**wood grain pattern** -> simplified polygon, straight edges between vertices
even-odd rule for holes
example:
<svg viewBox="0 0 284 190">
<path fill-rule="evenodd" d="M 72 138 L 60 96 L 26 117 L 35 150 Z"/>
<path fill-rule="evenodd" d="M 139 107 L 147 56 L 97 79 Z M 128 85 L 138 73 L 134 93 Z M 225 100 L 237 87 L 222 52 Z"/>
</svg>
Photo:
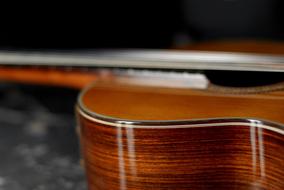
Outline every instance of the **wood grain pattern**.
<svg viewBox="0 0 284 190">
<path fill-rule="evenodd" d="M 146 87 L 127 87 L 111 88 L 105 85 L 91 88 L 82 94 L 84 109 L 79 105 L 78 117 L 81 128 L 81 142 L 88 182 L 89 190 L 138 190 L 155 189 L 159 190 L 172 189 L 180 190 L 189 189 L 270 189 L 277 190 L 284 189 L 284 136 L 283 125 L 262 121 L 261 118 L 276 119 L 283 124 L 283 100 L 281 96 L 277 99 L 275 94 L 249 95 L 228 96 L 232 99 L 221 98 L 220 101 L 216 101 L 216 95 L 196 90 L 186 91 L 174 89 L 153 89 Z M 203 118 L 214 115 L 219 117 L 226 116 L 237 117 L 241 116 L 245 118 L 257 114 L 260 119 L 214 119 L 190 120 L 201 114 Z M 225 106 L 233 102 L 234 98 L 238 99 L 231 108 Z M 196 103 L 196 107 L 187 105 L 192 102 Z M 170 121 L 173 119 L 188 119 L 183 120 Z M 267 111 L 256 111 L 261 110 L 268 108 Z M 194 97 L 194 93 L 200 96 Z M 104 101 L 111 97 L 110 101 Z"/>
<path fill-rule="evenodd" d="M 284 146 L 283 135 L 261 128 L 261 125 L 256 125 L 244 120 L 239 122 L 243 124 L 232 125 L 227 120 L 225 126 L 219 125 L 213 121 L 204 121 L 204 124 L 212 123 L 212 126 L 206 127 L 190 127 L 190 122 L 188 122 L 187 128 L 166 128 L 161 129 L 153 127 L 149 128 L 123 127 L 108 126 L 93 122 L 81 117 L 81 131 L 82 143 L 89 188 L 91 190 L 124 190 L 129 189 L 134 190 L 159 189 L 247 189 L 267 189 L 280 190 L 284 188 Z"/>
</svg>

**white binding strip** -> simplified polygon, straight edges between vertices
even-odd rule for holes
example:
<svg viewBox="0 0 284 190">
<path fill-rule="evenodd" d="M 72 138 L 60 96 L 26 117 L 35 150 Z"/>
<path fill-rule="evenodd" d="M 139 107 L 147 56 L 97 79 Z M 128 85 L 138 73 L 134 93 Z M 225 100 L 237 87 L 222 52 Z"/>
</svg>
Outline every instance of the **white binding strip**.
<svg viewBox="0 0 284 190">
<path fill-rule="evenodd" d="M 82 116 L 91 121 L 106 125 L 117 127 L 134 128 L 154 129 L 162 129 L 181 128 L 189 128 L 204 127 L 223 126 L 246 126 L 251 127 L 251 126 L 265 129 L 273 131 L 282 135 L 284 135 L 284 130 L 274 127 L 262 124 L 263 123 L 255 123 L 255 120 L 250 120 L 252 121 L 251 123 L 243 122 L 231 122 L 217 123 L 197 124 L 190 124 L 170 125 L 162 125 L 158 126 L 144 125 L 138 125 L 134 124 L 133 125 L 131 121 L 125 121 L 120 123 L 116 123 L 100 120 L 90 116 L 85 113 L 79 108 L 77 108 L 78 111 Z"/>
</svg>

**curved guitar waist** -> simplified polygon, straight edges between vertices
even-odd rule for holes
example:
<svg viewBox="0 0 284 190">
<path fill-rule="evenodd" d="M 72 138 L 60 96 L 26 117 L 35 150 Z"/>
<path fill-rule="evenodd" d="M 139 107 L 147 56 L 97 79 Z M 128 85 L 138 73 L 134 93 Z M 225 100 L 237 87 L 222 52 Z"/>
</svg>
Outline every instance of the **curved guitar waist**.
<svg viewBox="0 0 284 190">
<path fill-rule="evenodd" d="M 284 130 L 283 126 L 284 100 L 282 91 L 259 94 L 226 94 L 204 90 L 159 88 L 140 86 L 96 84 L 86 89 L 80 96 L 77 107 L 77 112 L 80 125 L 82 152 L 84 157 L 89 189 L 94 190 L 111 190 L 178 189 L 271 189 L 277 190 L 284 189 Z"/>
</svg>

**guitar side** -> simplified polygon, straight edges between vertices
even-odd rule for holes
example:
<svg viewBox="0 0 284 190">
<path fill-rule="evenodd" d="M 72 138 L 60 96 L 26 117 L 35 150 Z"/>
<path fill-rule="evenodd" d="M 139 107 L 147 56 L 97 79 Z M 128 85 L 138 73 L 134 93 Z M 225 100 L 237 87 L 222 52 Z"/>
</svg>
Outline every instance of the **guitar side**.
<svg viewBox="0 0 284 190">
<path fill-rule="evenodd" d="M 191 114 L 197 108 L 187 107 L 191 111 L 186 113 L 183 106 L 186 101 L 195 101 L 190 95 L 183 92 L 172 90 L 168 91 L 159 89 L 149 94 L 148 100 L 142 94 L 149 91 L 141 88 L 119 87 L 116 92 L 108 91 L 108 87 L 103 85 L 99 87 L 95 86 L 88 88 L 81 96 L 77 110 L 80 125 L 82 152 L 84 157 L 89 189 L 96 190 L 116 189 L 120 190 L 129 189 L 179 189 L 284 189 L 284 164 L 284 129 L 282 125 L 260 119 L 238 118 L 230 117 L 214 119 L 203 119 L 193 120 Z M 167 116 L 171 111 L 165 111 L 165 107 L 151 104 L 150 100 L 155 98 L 155 93 L 165 102 L 166 92 L 171 92 L 167 100 L 168 107 L 170 100 L 183 101 L 174 95 L 179 94 L 186 99 L 185 102 L 179 102 L 180 109 L 173 107 L 175 113 L 182 111 L 181 115 Z M 120 101 L 111 101 L 109 107 L 100 103 L 100 96 L 101 91 L 106 99 L 116 95 Z M 126 105 L 127 99 L 131 104 L 134 99 L 138 101 L 150 101 L 146 107 Z M 255 110 L 243 109 L 243 115 L 252 116 Z M 142 116 L 139 109 L 148 109 L 151 114 Z M 89 97 L 92 97 L 94 105 L 87 105 Z M 218 113 L 224 115 L 229 111 L 224 110 Z M 120 93 L 127 98 L 124 101 Z M 204 113 L 209 108 L 203 107 Z M 121 111 L 119 116 L 116 109 Z M 126 106 L 124 110 L 120 105 Z M 126 118 L 128 112 L 130 119 Z M 128 97 L 127 93 L 133 94 Z M 92 94 L 92 89 L 96 94 Z M 161 114 L 156 112 L 160 110 Z M 154 109 L 150 106 L 157 107 Z M 112 86 L 112 90 L 116 87 Z M 108 111 L 109 115 L 105 115 Z"/>
</svg>

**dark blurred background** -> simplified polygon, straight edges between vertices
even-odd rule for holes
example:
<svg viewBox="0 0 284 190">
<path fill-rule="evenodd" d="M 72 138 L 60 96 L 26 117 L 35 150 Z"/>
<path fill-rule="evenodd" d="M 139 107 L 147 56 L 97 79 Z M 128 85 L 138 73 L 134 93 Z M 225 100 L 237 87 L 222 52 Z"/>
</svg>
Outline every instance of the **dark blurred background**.
<svg viewBox="0 0 284 190">
<path fill-rule="evenodd" d="M 154 0 L 150 1 L 105 1 L 93 1 L 91 5 L 83 2 L 52 3 L 48 1 L 39 5 L 32 4 L 27 10 L 27 2 L 24 7 L 19 3 L 15 3 L 12 10 L 5 10 L 0 18 L 0 49 L 29 49 L 33 50 L 64 49 L 120 48 L 170 48 L 203 42 L 231 40 L 254 40 L 284 42 L 284 0 L 185 0 L 163 1 Z M 84 173 L 79 164 L 79 149 L 77 137 L 75 131 L 74 107 L 78 91 L 70 89 L 16 84 L 2 81 L 0 85 L 0 190 L 27 190 L 86 189 Z"/>
<path fill-rule="evenodd" d="M 284 2 L 280 0 L 205 0 L 145 1 L 113 1 L 105 0 L 103 1 L 94 1 L 88 4 L 83 2 L 53 3 L 46 3 L 35 8 L 31 7 L 27 9 L 24 7 L 9 13 L 2 18 L 2 26 L 0 32 L 0 46 L 3 48 L 45 48 L 112 48 L 120 47 L 151 48 L 168 48 L 174 45 L 206 41 L 239 39 L 272 40 L 276 41 L 283 40 L 284 36 Z"/>
</svg>

